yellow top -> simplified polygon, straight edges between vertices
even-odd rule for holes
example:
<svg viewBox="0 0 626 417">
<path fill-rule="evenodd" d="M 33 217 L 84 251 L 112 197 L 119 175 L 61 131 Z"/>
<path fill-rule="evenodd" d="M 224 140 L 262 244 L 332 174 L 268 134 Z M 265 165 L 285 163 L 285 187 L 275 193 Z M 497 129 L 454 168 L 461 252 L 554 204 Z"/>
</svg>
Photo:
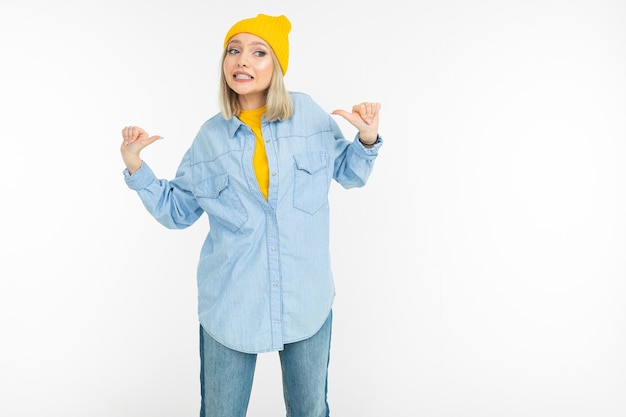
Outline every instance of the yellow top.
<svg viewBox="0 0 626 417">
<path fill-rule="evenodd" d="M 256 138 L 255 150 L 253 156 L 252 162 L 260 189 L 266 200 L 268 199 L 269 181 L 269 167 L 261 129 L 262 124 L 261 120 L 266 111 L 266 106 L 261 107 L 261 108 L 253 110 L 242 110 L 238 117 L 242 122 L 250 127 Z"/>
</svg>

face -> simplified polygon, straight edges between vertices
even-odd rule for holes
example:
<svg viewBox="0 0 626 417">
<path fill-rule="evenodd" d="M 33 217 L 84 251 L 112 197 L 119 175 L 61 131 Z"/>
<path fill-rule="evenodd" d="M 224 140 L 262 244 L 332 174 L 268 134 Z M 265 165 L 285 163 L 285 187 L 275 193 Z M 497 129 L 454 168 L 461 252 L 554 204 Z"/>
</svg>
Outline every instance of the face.
<svg viewBox="0 0 626 417">
<path fill-rule="evenodd" d="M 223 63 L 223 70 L 226 81 L 229 87 L 238 94 L 238 100 L 244 110 L 250 110 L 262 107 L 266 101 L 267 90 L 270 84 L 274 68 L 270 46 L 260 37 L 247 33 L 240 33 L 233 36 L 229 41 L 226 47 L 226 53 Z"/>
</svg>

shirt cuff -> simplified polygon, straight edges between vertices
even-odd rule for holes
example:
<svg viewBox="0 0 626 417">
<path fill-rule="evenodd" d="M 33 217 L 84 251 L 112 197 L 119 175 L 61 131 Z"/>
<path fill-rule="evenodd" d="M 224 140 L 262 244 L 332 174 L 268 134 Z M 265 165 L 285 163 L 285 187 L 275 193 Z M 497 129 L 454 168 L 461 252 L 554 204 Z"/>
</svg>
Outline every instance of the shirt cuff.
<svg viewBox="0 0 626 417">
<path fill-rule="evenodd" d="M 155 176 L 153 172 L 149 166 L 143 160 L 140 168 L 135 172 L 131 175 L 127 167 L 123 171 L 124 179 L 129 188 L 134 190 L 138 190 L 146 187 L 154 180 Z"/>
<path fill-rule="evenodd" d="M 373 145 L 374 146 L 368 147 L 366 147 L 359 139 L 359 134 L 357 133 L 355 137 L 354 142 L 358 144 L 357 146 L 369 156 L 374 156 L 378 154 L 378 150 L 382 145 L 383 141 L 382 136 L 378 135 L 376 140 Z"/>
</svg>

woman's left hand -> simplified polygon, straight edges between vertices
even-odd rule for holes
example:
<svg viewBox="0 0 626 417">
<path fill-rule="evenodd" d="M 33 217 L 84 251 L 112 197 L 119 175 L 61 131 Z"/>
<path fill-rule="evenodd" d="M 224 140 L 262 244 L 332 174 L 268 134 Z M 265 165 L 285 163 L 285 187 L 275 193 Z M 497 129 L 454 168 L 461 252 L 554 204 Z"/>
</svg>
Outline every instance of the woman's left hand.
<svg viewBox="0 0 626 417">
<path fill-rule="evenodd" d="M 368 102 L 363 102 L 352 107 L 352 111 L 348 112 L 340 109 L 334 110 L 331 114 L 337 115 L 341 116 L 358 129 L 359 133 L 359 140 L 366 145 L 373 145 L 376 141 L 378 136 L 379 112 L 381 105 L 380 103 Z"/>
</svg>

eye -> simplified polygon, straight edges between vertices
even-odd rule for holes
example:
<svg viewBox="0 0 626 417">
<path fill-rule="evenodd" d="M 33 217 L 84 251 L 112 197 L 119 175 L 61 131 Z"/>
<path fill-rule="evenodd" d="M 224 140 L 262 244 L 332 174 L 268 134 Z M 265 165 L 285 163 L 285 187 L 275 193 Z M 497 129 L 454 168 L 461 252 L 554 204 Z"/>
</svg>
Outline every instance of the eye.
<svg viewBox="0 0 626 417">
<path fill-rule="evenodd" d="M 240 51 L 236 48 L 231 48 L 227 50 L 227 53 L 230 54 L 238 54 Z"/>
<path fill-rule="evenodd" d="M 253 54 L 258 57 L 263 57 L 267 55 L 268 54 L 264 51 L 260 50 L 256 51 Z"/>
</svg>

